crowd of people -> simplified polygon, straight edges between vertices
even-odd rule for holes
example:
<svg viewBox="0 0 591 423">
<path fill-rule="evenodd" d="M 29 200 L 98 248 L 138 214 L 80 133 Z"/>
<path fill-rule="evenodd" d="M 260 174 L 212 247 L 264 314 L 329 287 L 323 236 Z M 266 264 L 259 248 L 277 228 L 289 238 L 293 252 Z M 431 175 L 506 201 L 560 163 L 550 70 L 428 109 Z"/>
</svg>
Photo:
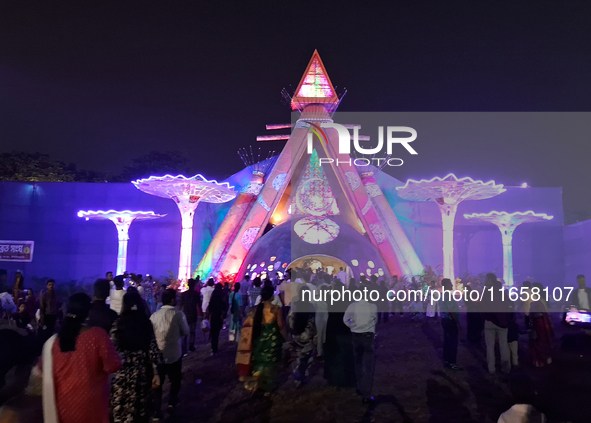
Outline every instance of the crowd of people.
<svg viewBox="0 0 591 423">
<path fill-rule="evenodd" d="M 289 271 L 287 278 L 278 285 L 267 279 L 261 291 L 261 280 L 257 278 L 251 282 L 247 276 L 242 284 L 248 297 L 249 314 L 244 313 L 243 338 L 238 347 L 237 363 L 243 380 L 248 376 L 256 380 L 255 386 L 269 386 L 268 377 L 271 371 L 260 371 L 263 360 L 269 367 L 281 361 L 281 349 L 259 349 L 268 340 L 283 339 L 294 354 L 293 379 L 305 384 L 307 367 L 313 357 L 324 360 L 324 375 L 330 385 L 341 386 L 355 386 L 365 402 L 370 402 L 374 354 L 374 340 L 377 323 L 387 323 L 390 316 L 407 312 L 415 319 L 441 320 L 443 332 L 443 365 L 450 370 L 462 370 L 457 363 L 457 348 L 461 328 L 460 309 L 467 314 L 467 339 L 479 344 L 484 333 L 488 371 L 493 374 L 499 371 L 506 374 L 519 363 L 517 342 L 520 334 L 529 333 L 530 363 L 536 367 L 543 367 L 551 363 L 553 329 L 547 305 L 543 297 L 515 304 L 497 293 L 504 288 L 496 276 L 490 272 L 486 277 L 479 301 L 456 302 L 451 295 L 437 296 L 441 301 L 430 301 L 434 291 L 453 291 L 454 287 L 450 279 L 429 282 L 424 301 L 384 301 L 389 292 L 420 289 L 416 282 L 405 288 L 395 277 L 389 286 L 375 276 L 359 281 L 350 278 L 344 282 L 338 277 L 321 272 L 312 273 L 308 270 L 298 271 L 293 280 Z M 366 288 L 380 292 L 376 302 L 364 300 L 354 301 L 343 299 L 337 302 L 303 301 L 307 298 L 322 298 L 322 295 L 305 295 L 308 290 L 342 290 L 343 288 L 352 292 Z M 543 288 L 539 283 L 524 282 L 524 289 Z M 499 370 L 495 359 L 495 348 L 498 343 L 501 361 Z M 234 324 L 240 319 L 234 314 Z M 247 385 L 253 386 L 252 381 L 247 381 Z M 465 289 L 477 289 L 467 285 Z"/>
<path fill-rule="evenodd" d="M 54 279 L 47 280 L 45 289 L 37 299 L 31 289 L 25 289 L 22 274 L 18 273 L 12 291 L 1 295 L 3 314 L 37 345 L 40 358 L 36 368 L 43 379 L 44 419 L 48 422 L 143 422 L 162 417 L 162 385 L 168 376 L 170 383 L 167 410 L 173 414 L 179 402 L 183 358 L 195 350 L 197 331 L 201 328 L 202 340 L 211 342 L 211 355 L 218 355 L 221 330 L 228 327 L 228 340 L 236 344 L 236 366 L 239 379 L 247 389 L 269 396 L 275 389 L 279 372 L 287 366 L 296 385 L 307 384 L 311 362 L 322 362 L 324 378 L 329 386 L 355 388 L 363 404 L 374 404 L 373 387 L 376 327 L 389 322 L 389 318 L 407 313 L 426 322 L 440 320 L 443 333 L 443 367 L 453 371 L 462 370 L 457 361 L 458 340 L 461 329 L 461 312 L 466 312 L 467 340 L 479 344 L 484 334 L 488 371 L 506 373 L 520 364 L 518 341 L 520 334 L 528 334 L 531 366 L 540 368 L 551 364 L 553 329 L 548 306 L 543 298 L 515 303 L 492 293 L 503 289 L 502 283 L 490 272 L 481 287 L 466 285 L 463 290 L 482 289 L 479 301 L 456 302 L 453 296 L 438 295 L 439 301 L 432 301 L 435 290 L 440 293 L 457 289 L 448 278 L 426 283 L 424 301 L 383 301 L 397 291 L 421 288 L 415 280 L 406 286 L 395 277 L 389 282 L 378 277 L 353 279 L 341 268 L 335 275 L 320 269 L 288 269 L 285 275 L 251 279 L 247 274 L 241 282 L 221 283 L 210 277 L 204 285 L 199 279 L 190 279 L 182 292 L 134 274 L 113 276 L 111 272 L 93 284 L 93 298 L 78 292 L 64 302 L 58 297 Z M 321 292 L 373 290 L 379 293 L 377 301 L 344 296 L 337 301 L 327 301 Z M 591 293 L 586 287 L 584 276 L 580 275 L 577 280 L 579 288 L 573 296 L 576 308 L 589 309 Z M 540 284 L 524 282 L 522 289 L 543 288 Z M 500 363 L 496 364 L 496 344 L 500 353 Z"/>
<path fill-rule="evenodd" d="M 178 292 L 163 285 L 158 287 L 134 274 L 113 276 L 112 272 L 108 272 L 105 279 L 98 279 L 93 285 L 93 298 L 84 293 L 73 294 L 63 303 L 57 294 L 54 279 L 47 280 L 45 289 L 36 300 L 31 289 L 25 290 L 22 275 L 18 272 L 13 291 L 2 295 L 2 318 L 18 328 L 30 342 L 26 346 L 34 350 L 32 356 L 40 356 L 34 371 L 43 381 L 43 413 L 45 422 L 145 422 L 162 417 L 162 384 L 167 376 L 171 383 L 167 410 L 173 413 L 178 402 L 182 373 L 182 340 L 189 335 L 190 327 L 194 329 L 199 305 L 195 301 L 196 292 L 190 290 L 181 295 L 183 312 L 176 309 Z M 10 366 L 0 376 L 2 383 Z M 194 348 L 194 335 L 190 340 Z"/>
</svg>

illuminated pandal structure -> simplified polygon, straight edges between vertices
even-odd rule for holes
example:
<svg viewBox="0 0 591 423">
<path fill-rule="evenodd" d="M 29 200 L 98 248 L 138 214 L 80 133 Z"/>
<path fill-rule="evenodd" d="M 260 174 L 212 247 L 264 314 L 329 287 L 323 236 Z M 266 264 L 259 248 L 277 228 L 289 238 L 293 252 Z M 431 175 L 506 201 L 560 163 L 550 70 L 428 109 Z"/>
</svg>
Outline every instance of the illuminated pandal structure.
<svg viewBox="0 0 591 423">
<path fill-rule="evenodd" d="M 506 191 L 501 183 L 496 185 L 495 181 L 484 182 L 467 177 L 457 178 L 453 173 L 442 178 L 438 177 L 428 180 L 415 180 L 409 179 L 403 187 L 397 187 L 398 194 L 401 198 L 412 201 L 434 201 L 438 206 L 442 218 L 443 240 L 443 277 L 451 279 L 455 287 L 454 266 L 454 248 L 453 237 L 456 211 L 460 203 L 465 200 L 479 200 L 493 197 Z"/>
<path fill-rule="evenodd" d="M 238 150 L 238 154 L 251 173 L 249 182 L 243 186 L 208 247 L 201 261 L 198 266 L 194 276 L 199 275 L 203 278 L 209 275 L 215 276 L 219 276 L 222 264 L 233 241 L 236 237 L 241 226 L 256 201 L 259 194 L 263 187 L 265 176 L 275 163 L 274 151 L 268 153 L 266 158 L 261 159 L 261 149 L 259 148 L 256 156 L 251 146 L 249 150 L 243 148 Z"/>
<path fill-rule="evenodd" d="M 495 224 L 499 229 L 502 235 L 503 255 L 503 278 L 507 286 L 514 286 L 513 264 L 512 251 L 512 242 L 513 234 L 516 228 L 523 223 L 547 221 L 553 219 L 553 217 L 544 213 L 536 213 L 530 210 L 525 212 L 512 212 L 514 213 L 493 211 L 486 213 L 482 213 L 464 214 L 464 218 L 468 220 L 489 222 Z"/>
<path fill-rule="evenodd" d="M 129 228 L 134 221 L 145 220 L 150 220 L 160 218 L 166 216 L 165 214 L 156 214 L 152 211 L 138 211 L 122 210 L 124 211 L 110 210 L 105 211 L 101 210 L 94 211 L 92 210 L 82 211 L 77 212 L 77 216 L 86 220 L 110 220 L 115 224 L 118 236 L 118 249 L 116 275 L 120 275 L 124 274 L 126 270 L 127 254 L 127 247 L 129 238 L 128 234 Z"/>
<path fill-rule="evenodd" d="M 153 176 L 149 178 L 136 180 L 132 182 L 138 189 L 148 194 L 174 200 L 180 210 L 182 221 L 182 229 L 178 276 L 178 280 L 184 282 L 191 277 L 191 264 L 193 224 L 195 210 L 200 202 L 215 203 L 223 203 L 236 198 L 236 193 L 228 183 L 219 183 L 214 180 L 208 180 L 199 174 L 192 177 L 166 175 L 162 176 Z"/>
<path fill-rule="evenodd" d="M 367 237 L 388 268 L 389 276 L 402 274 L 395 248 L 386 233 L 382 222 L 348 154 L 339 152 L 339 134 L 332 128 L 318 132 L 318 125 L 333 122 L 331 115 L 338 107 L 342 96 L 338 96 L 317 51 L 314 52 L 292 98 L 284 89 L 284 98 L 290 100 L 292 111 L 301 113 L 298 120 L 292 124 L 267 125 L 268 129 L 292 129 L 291 134 L 256 137 L 258 141 L 282 140 L 287 141 L 275 164 L 268 174 L 256 201 L 243 221 L 225 255 L 221 259 L 220 272 L 229 275 L 235 274 L 240 278 L 250 264 L 245 261 L 259 238 L 267 233 L 266 229 L 289 221 L 293 222 L 293 233 L 305 242 L 317 245 L 334 241 L 339 235 L 339 224 L 328 217 L 329 203 L 336 206 L 336 197 L 340 198 L 341 220 Z M 296 187 L 297 183 L 313 158 L 314 150 L 319 157 L 332 157 L 337 159 L 338 166 L 333 162 L 323 167 L 333 194 L 331 199 L 323 181 L 311 179 Z M 290 215 L 299 204 L 308 216 Z M 322 199 L 313 192 L 322 189 L 327 196 Z M 289 257 L 290 262 L 298 257 Z"/>
</svg>

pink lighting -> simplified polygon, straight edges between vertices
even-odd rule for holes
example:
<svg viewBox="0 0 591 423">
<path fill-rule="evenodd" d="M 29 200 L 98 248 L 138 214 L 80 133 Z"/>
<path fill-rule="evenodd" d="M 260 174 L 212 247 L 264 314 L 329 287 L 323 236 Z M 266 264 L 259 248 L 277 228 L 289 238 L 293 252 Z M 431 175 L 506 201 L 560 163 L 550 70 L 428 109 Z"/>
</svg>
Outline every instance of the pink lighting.
<svg viewBox="0 0 591 423">
<path fill-rule="evenodd" d="M 450 173 L 443 178 L 437 177 L 427 180 L 418 180 L 409 179 L 404 186 L 397 188 L 398 194 L 401 198 L 412 201 L 433 201 L 437 203 L 442 217 L 443 241 L 443 271 L 444 277 L 455 281 L 454 272 L 454 251 L 453 236 L 455 220 L 458 205 L 465 200 L 477 200 L 491 198 L 506 191 L 501 184 L 497 184 L 493 181 L 485 182 L 467 177 L 459 178 Z"/>
<path fill-rule="evenodd" d="M 284 134 L 286 135 L 273 135 L 257 136 L 256 140 L 259 141 L 272 141 L 285 140 L 289 139 L 290 135 L 288 134 Z"/>
<path fill-rule="evenodd" d="M 134 211 L 126 210 L 122 211 L 110 210 L 105 211 L 101 210 L 94 211 L 91 210 L 87 211 L 79 211 L 77 214 L 78 217 L 85 218 L 85 220 L 110 220 L 116 225 L 118 236 L 118 250 L 116 275 L 122 275 L 126 270 L 127 250 L 127 246 L 129 238 L 128 234 L 129 228 L 134 221 L 139 220 L 148 220 L 160 218 L 167 215 L 156 214 L 151 211 Z"/>
<path fill-rule="evenodd" d="M 303 82 L 296 94 L 297 96 L 306 97 L 322 98 L 335 96 L 335 95 L 327 76 L 317 57 L 314 57 L 311 64 L 308 69 Z"/>
<path fill-rule="evenodd" d="M 209 180 L 198 174 L 192 177 L 166 175 L 158 177 L 152 176 L 146 179 L 137 180 L 132 182 L 138 189 L 151 195 L 172 199 L 176 202 L 181 214 L 182 222 L 181 244 L 180 249 L 178 279 L 184 282 L 191 276 L 191 263 L 193 223 L 195 210 L 200 202 L 217 203 L 223 203 L 235 199 L 237 192 L 227 183 L 219 183 L 214 180 Z"/>
<path fill-rule="evenodd" d="M 320 57 L 317 51 L 314 51 L 311 59 L 291 101 L 292 110 L 303 110 L 307 104 L 322 103 L 330 111 L 334 110 L 338 104 L 338 98 L 328 75 Z"/>
<path fill-rule="evenodd" d="M 227 277 L 233 273 L 221 268 L 228 255 L 228 251 L 231 247 L 232 243 L 238 236 L 238 232 L 247 215 L 255 203 L 264 185 L 265 176 L 275 163 L 274 151 L 268 153 L 265 158 L 260 149 L 256 150 L 251 147 L 249 149 L 243 148 L 238 151 L 239 156 L 251 172 L 250 181 L 243 186 L 218 229 L 201 260 L 194 275 L 199 275 L 204 278 L 210 275 L 218 277 L 223 272 Z M 242 235 L 241 242 L 243 247 L 250 248 L 261 228 L 256 227 L 245 231 Z"/>
<path fill-rule="evenodd" d="M 525 212 L 515 212 L 511 213 L 505 212 L 492 211 L 488 213 L 481 213 L 465 214 L 464 218 L 470 220 L 477 220 L 489 222 L 495 224 L 499 229 L 502 235 L 503 253 L 503 279 L 508 286 L 513 286 L 514 282 L 513 273 L 512 242 L 513 233 L 520 224 L 528 222 L 537 222 L 550 220 L 554 217 L 543 213 L 536 213 L 530 210 Z"/>
</svg>

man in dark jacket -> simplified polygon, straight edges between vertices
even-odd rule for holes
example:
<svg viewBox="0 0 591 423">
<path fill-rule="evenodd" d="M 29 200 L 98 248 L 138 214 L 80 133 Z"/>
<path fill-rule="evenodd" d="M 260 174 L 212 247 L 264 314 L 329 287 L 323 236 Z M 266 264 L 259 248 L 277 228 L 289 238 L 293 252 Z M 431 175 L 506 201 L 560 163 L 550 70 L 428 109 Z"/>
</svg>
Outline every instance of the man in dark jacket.
<svg viewBox="0 0 591 423">
<path fill-rule="evenodd" d="M 46 291 L 40 294 L 40 326 L 42 330 L 47 338 L 52 335 L 57 321 L 59 308 L 58 301 L 55 291 L 55 279 L 49 279 L 46 284 Z"/>
<path fill-rule="evenodd" d="M 87 322 L 90 327 L 100 327 L 109 333 L 113 324 L 118 317 L 117 313 L 106 304 L 106 299 L 109 295 L 110 289 L 110 282 L 106 279 L 98 279 L 94 284 L 94 291 L 93 304 L 89 314 L 88 320 Z"/>
<path fill-rule="evenodd" d="M 196 280 L 194 279 L 188 279 L 188 290 L 182 293 L 180 297 L 180 310 L 185 314 L 189 329 L 189 335 L 184 337 L 182 343 L 183 355 L 189 351 L 194 352 L 195 350 L 195 335 L 198 317 L 198 309 L 201 303 L 200 294 L 195 290 Z M 187 340 L 189 344 L 187 347 Z"/>
</svg>

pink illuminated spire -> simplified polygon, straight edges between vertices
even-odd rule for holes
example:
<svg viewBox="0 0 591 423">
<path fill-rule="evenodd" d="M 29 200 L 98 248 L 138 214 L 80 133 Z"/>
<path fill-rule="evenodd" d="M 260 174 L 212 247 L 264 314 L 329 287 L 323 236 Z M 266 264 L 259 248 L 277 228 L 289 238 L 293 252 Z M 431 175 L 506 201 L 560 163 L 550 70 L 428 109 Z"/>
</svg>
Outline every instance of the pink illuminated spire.
<svg viewBox="0 0 591 423">
<path fill-rule="evenodd" d="M 330 111 L 336 108 L 339 100 L 317 50 L 315 50 L 309 63 L 291 101 L 292 110 L 302 110 L 306 105 L 316 103 L 322 103 Z"/>
</svg>

